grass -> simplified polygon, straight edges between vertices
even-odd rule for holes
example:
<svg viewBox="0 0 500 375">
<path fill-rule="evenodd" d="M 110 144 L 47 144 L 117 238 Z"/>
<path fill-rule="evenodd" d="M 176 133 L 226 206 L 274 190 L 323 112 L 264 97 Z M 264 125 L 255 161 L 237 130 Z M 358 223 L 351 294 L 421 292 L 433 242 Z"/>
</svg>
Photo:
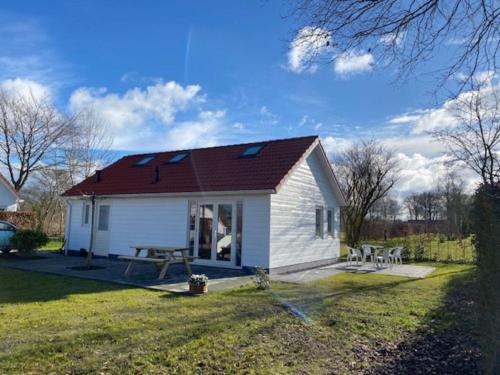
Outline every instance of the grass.
<svg viewBox="0 0 500 375">
<path fill-rule="evenodd" d="M 410 365 L 402 362 L 401 346 L 415 345 L 415 351 L 425 347 L 419 340 L 433 331 L 432 342 L 439 335 L 460 332 L 460 343 L 447 344 L 445 339 L 436 341 L 446 347 L 432 348 L 431 353 L 447 356 L 454 350 L 453 361 L 463 367 L 462 353 L 470 353 L 474 321 L 470 301 L 474 288 L 474 266 L 437 264 L 438 269 L 428 278 L 420 280 L 369 274 L 341 274 L 303 286 L 274 282 L 271 291 L 259 291 L 251 286 L 194 298 L 77 279 L 12 270 L 0 268 L 0 338 L 0 373 L 269 373 L 358 373 L 387 368 L 408 370 Z M 309 317 L 307 324 L 284 310 L 282 302 L 290 303 Z M 459 347 L 466 342 L 467 348 Z"/>
<path fill-rule="evenodd" d="M 39 250 L 50 251 L 58 251 L 61 249 L 62 245 L 63 244 L 61 240 L 57 240 L 51 239 L 46 245 L 39 248 Z"/>
</svg>

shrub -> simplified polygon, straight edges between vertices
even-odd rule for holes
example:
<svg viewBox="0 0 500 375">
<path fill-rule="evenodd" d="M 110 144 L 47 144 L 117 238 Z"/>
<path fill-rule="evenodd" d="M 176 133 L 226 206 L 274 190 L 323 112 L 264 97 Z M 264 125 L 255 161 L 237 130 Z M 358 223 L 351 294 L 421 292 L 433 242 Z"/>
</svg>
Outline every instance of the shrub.
<svg viewBox="0 0 500 375">
<path fill-rule="evenodd" d="M 36 230 L 19 230 L 11 237 L 11 244 L 12 248 L 16 249 L 20 252 L 31 252 L 39 247 L 47 244 L 49 240 L 48 236 L 43 232 Z"/>
<path fill-rule="evenodd" d="M 188 280 L 189 284 L 199 286 L 204 286 L 208 284 L 208 278 L 206 275 L 202 274 L 192 274 Z"/>
<path fill-rule="evenodd" d="M 257 267 L 255 276 L 256 276 L 255 282 L 257 289 L 265 290 L 270 288 L 270 281 L 269 276 L 265 270 L 259 267 Z"/>
<path fill-rule="evenodd" d="M 479 337 L 482 348 L 483 370 L 485 374 L 500 374 L 500 293 L 498 289 L 500 284 L 500 253 L 499 249 L 500 237 L 500 185 L 494 186 L 486 186 L 482 185 L 475 193 L 472 212 L 472 221 L 477 257 L 477 276 L 479 283 L 478 297 Z"/>
</svg>

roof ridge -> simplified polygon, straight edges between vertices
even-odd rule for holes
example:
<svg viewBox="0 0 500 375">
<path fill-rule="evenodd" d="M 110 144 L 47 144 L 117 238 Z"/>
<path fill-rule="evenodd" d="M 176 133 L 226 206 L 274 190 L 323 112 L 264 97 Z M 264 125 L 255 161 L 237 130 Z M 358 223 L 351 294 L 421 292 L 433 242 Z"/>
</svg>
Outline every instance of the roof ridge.
<svg viewBox="0 0 500 375">
<path fill-rule="evenodd" d="M 294 140 L 309 138 L 315 138 L 313 139 L 319 138 L 319 135 L 311 135 L 307 136 L 301 136 L 288 138 L 284 138 L 265 140 L 250 142 L 229 144 L 223 145 L 214 146 L 197 148 L 192 148 L 172 150 L 159 151 L 155 152 L 143 153 L 135 153 L 124 155 L 121 159 L 134 156 L 159 155 L 160 154 L 179 152 L 183 152 L 199 150 L 204 150 L 222 148 L 238 146 L 242 146 L 256 144 L 275 142 Z"/>
</svg>

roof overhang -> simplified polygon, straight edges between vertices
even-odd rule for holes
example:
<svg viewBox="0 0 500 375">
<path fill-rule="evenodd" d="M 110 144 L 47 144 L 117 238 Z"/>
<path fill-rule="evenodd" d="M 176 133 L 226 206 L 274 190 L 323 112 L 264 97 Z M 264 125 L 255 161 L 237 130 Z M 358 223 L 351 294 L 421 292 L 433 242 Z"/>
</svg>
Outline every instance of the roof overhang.
<svg viewBox="0 0 500 375">
<path fill-rule="evenodd" d="M 123 194 L 104 194 L 94 196 L 98 199 L 125 198 L 149 198 L 172 197 L 185 197 L 189 198 L 194 197 L 221 196 L 236 196 L 247 195 L 270 194 L 276 194 L 276 189 L 267 189 L 265 190 L 250 190 L 228 191 L 193 192 L 160 193 L 145 193 Z M 77 196 L 63 196 L 64 199 L 69 200 L 87 199 L 92 197 L 92 194 L 82 194 Z"/>
</svg>

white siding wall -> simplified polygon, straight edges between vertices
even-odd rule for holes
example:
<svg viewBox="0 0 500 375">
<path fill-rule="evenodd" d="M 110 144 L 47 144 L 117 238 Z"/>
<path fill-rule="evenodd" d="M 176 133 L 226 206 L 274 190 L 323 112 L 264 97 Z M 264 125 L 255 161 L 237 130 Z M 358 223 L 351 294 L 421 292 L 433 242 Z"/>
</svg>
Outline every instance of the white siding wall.
<svg viewBox="0 0 500 375">
<path fill-rule="evenodd" d="M 271 250 L 270 263 L 271 268 L 280 267 L 335 258 L 339 256 L 340 244 L 338 239 L 339 231 L 339 205 L 331 187 L 316 150 L 310 154 L 308 158 L 302 162 L 276 194 L 271 195 L 271 229 L 270 246 Z M 324 207 L 324 233 L 323 238 L 315 238 L 315 210 L 318 205 Z M 334 208 L 335 224 L 335 238 L 328 236 L 327 231 L 327 208 Z"/>
<path fill-rule="evenodd" d="M 129 247 L 139 244 L 149 244 L 171 246 L 185 246 L 187 237 L 187 200 L 180 198 L 120 198 L 108 200 L 111 204 L 110 217 L 110 231 L 109 254 L 131 255 L 135 252 Z"/>
<path fill-rule="evenodd" d="M 83 210 L 84 200 L 70 200 L 71 208 L 68 212 L 71 211 L 71 214 L 68 220 L 69 228 L 69 236 L 68 231 L 66 232 L 68 237 L 66 245 L 66 249 L 73 250 L 77 250 L 84 248 L 88 250 L 89 246 L 90 238 L 90 225 L 82 225 Z M 90 200 L 86 202 L 90 204 Z"/>
<path fill-rule="evenodd" d="M 269 267 L 269 224 L 270 200 L 269 195 L 249 195 L 247 196 L 192 197 L 181 198 L 167 197 L 121 198 L 107 199 L 106 203 L 111 205 L 109 231 L 109 254 L 130 255 L 134 253 L 130 246 L 138 244 L 153 244 L 175 246 L 186 246 L 187 239 L 188 209 L 188 201 L 202 199 L 209 201 L 229 200 L 234 201 L 243 200 L 243 242 L 242 265 Z M 69 240 L 66 248 L 77 251 L 81 248 L 88 248 L 90 232 L 89 227 L 82 226 L 82 219 L 83 201 L 72 200 L 71 216 L 69 220 Z"/>
<path fill-rule="evenodd" d="M 269 268 L 270 225 L 270 195 L 257 195 L 243 198 L 243 243 L 242 266 L 257 267 Z"/>
</svg>

